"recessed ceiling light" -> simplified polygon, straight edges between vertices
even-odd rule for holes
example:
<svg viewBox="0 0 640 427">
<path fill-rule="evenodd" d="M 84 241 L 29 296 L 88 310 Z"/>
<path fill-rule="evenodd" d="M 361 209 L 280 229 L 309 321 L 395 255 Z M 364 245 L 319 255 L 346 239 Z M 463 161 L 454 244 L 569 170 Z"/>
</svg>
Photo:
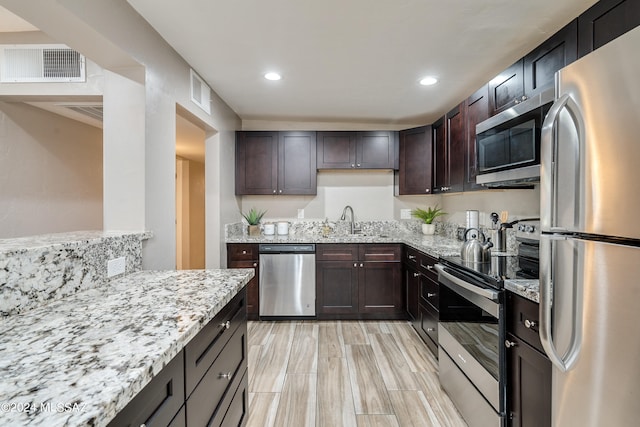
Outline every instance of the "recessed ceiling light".
<svg viewBox="0 0 640 427">
<path fill-rule="evenodd" d="M 276 81 L 281 79 L 282 77 L 279 73 L 273 72 L 269 72 L 265 74 L 264 73 L 264 77 L 269 80 Z"/>
<path fill-rule="evenodd" d="M 423 78 L 418 82 L 422 85 L 427 86 L 436 84 L 439 81 L 435 78 L 436 77 L 428 76 Z"/>
</svg>

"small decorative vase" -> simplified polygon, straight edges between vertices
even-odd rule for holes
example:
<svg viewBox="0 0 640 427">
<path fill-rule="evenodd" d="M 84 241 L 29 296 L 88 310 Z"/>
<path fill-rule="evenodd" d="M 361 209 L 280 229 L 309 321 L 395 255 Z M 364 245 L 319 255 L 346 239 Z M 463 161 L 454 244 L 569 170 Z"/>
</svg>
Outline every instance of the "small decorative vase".
<svg viewBox="0 0 640 427">
<path fill-rule="evenodd" d="M 261 231 L 259 225 L 248 225 L 248 232 L 249 236 L 259 236 Z"/>
<path fill-rule="evenodd" d="M 435 224 L 422 224 L 422 233 L 426 235 L 431 235 L 435 234 Z"/>
</svg>

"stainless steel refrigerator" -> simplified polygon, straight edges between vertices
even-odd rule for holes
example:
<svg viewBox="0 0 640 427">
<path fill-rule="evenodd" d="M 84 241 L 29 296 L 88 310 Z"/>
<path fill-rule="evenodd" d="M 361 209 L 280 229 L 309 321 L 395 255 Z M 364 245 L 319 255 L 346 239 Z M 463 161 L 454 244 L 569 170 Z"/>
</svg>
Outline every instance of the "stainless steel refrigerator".
<svg viewBox="0 0 640 427">
<path fill-rule="evenodd" d="M 554 427 L 640 426 L 640 264 L 640 26 L 561 70 L 556 75 L 556 99 L 544 122 L 541 139 L 541 222 L 542 232 L 540 246 L 540 335 L 544 348 L 554 365 L 552 375 L 552 418 Z"/>
</svg>

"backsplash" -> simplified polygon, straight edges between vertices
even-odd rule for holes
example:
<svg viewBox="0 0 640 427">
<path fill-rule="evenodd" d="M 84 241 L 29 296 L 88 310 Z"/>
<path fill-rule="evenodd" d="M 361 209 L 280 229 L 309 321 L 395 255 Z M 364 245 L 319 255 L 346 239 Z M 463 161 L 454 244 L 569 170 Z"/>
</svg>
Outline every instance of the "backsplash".
<svg viewBox="0 0 640 427">
<path fill-rule="evenodd" d="M 81 231 L 8 239 L 0 239 L 0 314 L 5 316 L 22 312 L 75 293 L 81 290 L 99 287 L 110 280 L 107 276 L 107 261 L 114 258 L 126 256 L 125 275 L 142 269 L 142 241 L 151 237 L 151 232 L 121 232 Z"/>
<path fill-rule="evenodd" d="M 361 233 L 369 235 L 385 235 L 383 234 L 395 235 L 399 233 L 412 233 L 421 234 L 421 221 L 417 220 L 381 220 L 379 221 L 360 221 L 356 222 L 356 226 L 361 229 Z M 286 220 L 290 223 L 289 230 L 289 235 L 303 235 L 318 236 L 322 235 L 325 221 L 321 220 Z M 464 227 L 466 224 L 461 224 L 436 220 L 433 224 L 437 225 L 435 234 L 452 239 L 457 239 L 457 232 L 459 227 Z M 248 234 L 246 223 L 239 222 L 225 225 L 225 237 L 244 235 Z M 328 221 L 331 234 L 346 235 L 350 233 L 350 221 Z M 514 229 L 508 229 L 506 241 L 508 252 L 517 252 L 517 246 Z M 481 229 L 488 238 L 489 234 L 487 228 L 480 226 Z"/>
</svg>

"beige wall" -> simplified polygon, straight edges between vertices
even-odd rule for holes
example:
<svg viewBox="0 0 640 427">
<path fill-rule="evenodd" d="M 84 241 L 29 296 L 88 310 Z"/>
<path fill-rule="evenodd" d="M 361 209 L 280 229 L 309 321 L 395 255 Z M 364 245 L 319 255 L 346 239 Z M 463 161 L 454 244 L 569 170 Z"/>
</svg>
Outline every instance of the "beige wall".
<svg viewBox="0 0 640 427">
<path fill-rule="evenodd" d="M 242 127 L 239 118 L 216 94 L 212 93 L 211 113 L 207 114 L 190 101 L 190 67 L 125 0 L 114 0 L 106 2 L 87 2 L 83 0 L 64 0 L 40 2 L 25 2 L 21 0 L 0 0 L 1 5 L 39 28 L 52 39 L 78 50 L 101 67 L 144 85 L 145 108 L 143 117 L 138 116 L 145 129 L 143 138 L 139 137 L 134 142 L 136 147 L 144 146 L 144 159 L 139 166 L 144 169 L 144 208 L 136 208 L 132 200 L 130 206 L 137 210 L 135 217 L 143 214 L 145 228 L 153 232 L 154 237 L 146 242 L 143 251 L 143 269 L 160 269 L 175 268 L 176 254 L 175 206 L 175 159 L 176 105 L 188 113 L 206 130 L 206 198 L 207 212 L 206 225 L 207 267 L 216 268 L 226 259 L 223 243 L 223 225 L 236 219 L 229 213 L 238 210 L 238 202 L 233 192 L 234 131 Z"/>
<path fill-rule="evenodd" d="M 102 130 L 22 103 L 0 102 L 0 238 L 5 238 L 65 231 L 102 229 L 103 216 L 102 157 Z"/>
</svg>

